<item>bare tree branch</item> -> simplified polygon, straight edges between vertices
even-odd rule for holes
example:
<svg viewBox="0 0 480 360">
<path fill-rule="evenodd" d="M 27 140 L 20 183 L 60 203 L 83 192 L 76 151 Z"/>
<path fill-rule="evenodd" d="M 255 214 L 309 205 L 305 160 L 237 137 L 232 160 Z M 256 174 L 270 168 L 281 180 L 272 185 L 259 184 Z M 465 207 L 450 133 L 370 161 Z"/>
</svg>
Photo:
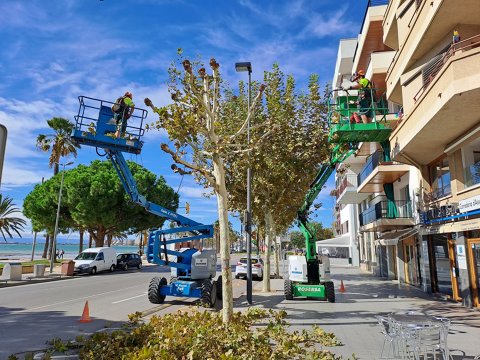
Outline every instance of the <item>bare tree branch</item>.
<svg viewBox="0 0 480 360">
<path fill-rule="evenodd" d="M 215 189 L 217 189 L 217 184 L 216 186 L 215 178 L 207 171 L 206 170 L 192 164 L 183 159 L 166 144 L 162 144 L 161 149 L 165 152 L 171 155 L 172 159 L 176 162 L 185 166 L 193 170 L 202 174 L 207 179 L 211 186 Z"/>
</svg>

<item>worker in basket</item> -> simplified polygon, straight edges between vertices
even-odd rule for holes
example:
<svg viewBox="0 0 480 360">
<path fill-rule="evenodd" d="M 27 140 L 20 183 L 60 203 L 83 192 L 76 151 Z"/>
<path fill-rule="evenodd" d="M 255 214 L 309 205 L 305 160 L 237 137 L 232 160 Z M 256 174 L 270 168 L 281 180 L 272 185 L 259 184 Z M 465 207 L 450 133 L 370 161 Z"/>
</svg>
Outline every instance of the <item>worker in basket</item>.
<svg viewBox="0 0 480 360">
<path fill-rule="evenodd" d="M 118 138 L 125 135 L 127 125 L 127 121 L 133 113 L 135 105 L 132 100 L 133 96 L 131 92 L 127 91 L 123 96 L 119 97 L 113 105 L 111 109 L 114 114 L 114 118 L 117 126 L 117 129 L 115 133 L 115 137 Z"/>
<path fill-rule="evenodd" d="M 364 124 L 372 122 L 373 112 L 372 106 L 373 98 L 373 90 L 372 83 L 365 76 L 364 70 L 360 70 L 353 74 L 351 80 L 353 82 L 357 82 L 357 84 L 349 87 L 349 90 L 360 90 L 359 95 L 358 109 L 359 108 L 358 114 L 360 115 L 361 119 Z"/>
</svg>

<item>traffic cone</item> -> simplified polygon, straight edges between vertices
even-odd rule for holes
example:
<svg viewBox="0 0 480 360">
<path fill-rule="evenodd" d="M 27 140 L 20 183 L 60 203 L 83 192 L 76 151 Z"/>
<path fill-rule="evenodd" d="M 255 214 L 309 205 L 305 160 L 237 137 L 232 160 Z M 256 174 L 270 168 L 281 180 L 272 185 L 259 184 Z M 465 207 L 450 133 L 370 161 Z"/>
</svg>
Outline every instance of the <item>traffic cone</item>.
<svg viewBox="0 0 480 360">
<path fill-rule="evenodd" d="M 341 280 L 341 282 L 339 290 L 342 294 L 343 293 L 346 291 L 345 288 L 344 283 L 343 285 L 343 280 Z"/>
<path fill-rule="evenodd" d="M 88 323 L 92 321 L 89 314 L 89 310 L 88 299 L 85 304 L 82 316 L 79 322 L 84 323 Z"/>
</svg>

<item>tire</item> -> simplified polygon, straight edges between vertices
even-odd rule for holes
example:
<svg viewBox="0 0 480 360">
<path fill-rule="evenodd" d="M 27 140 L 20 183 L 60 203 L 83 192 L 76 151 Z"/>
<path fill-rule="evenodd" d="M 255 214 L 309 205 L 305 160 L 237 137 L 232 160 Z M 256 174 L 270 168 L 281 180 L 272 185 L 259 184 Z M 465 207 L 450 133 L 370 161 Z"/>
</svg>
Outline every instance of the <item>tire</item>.
<svg viewBox="0 0 480 360">
<path fill-rule="evenodd" d="M 325 282 L 324 287 L 325 285 L 325 295 L 328 302 L 333 303 L 335 302 L 335 292 L 334 285 L 332 281 L 327 281 L 329 282 Z"/>
<path fill-rule="evenodd" d="M 142 263 L 139 263 L 137 266 L 137 267 L 139 271 L 142 267 Z"/>
<path fill-rule="evenodd" d="M 222 300 L 223 294 L 223 280 L 222 275 L 220 275 L 217 280 L 216 283 L 216 295 L 218 300 Z"/>
<path fill-rule="evenodd" d="M 211 280 L 210 279 L 206 279 L 202 281 L 202 286 L 200 302 L 204 306 L 210 308 L 214 305 L 212 302 L 212 292 L 213 284 Z"/>
<path fill-rule="evenodd" d="M 285 280 L 284 283 L 284 291 L 285 299 L 288 300 L 293 300 L 293 295 L 292 282 L 289 280 Z"/>
<path fill-rule="evenodd" d="M 113 272 L 115 269 L 115 265 L 112 264 L 109 270 L 111 272 Z"/>
<path fill-rule="evenodd" d="M 98 268 L 94 267 L 90 270 L 90 275 L 95 275 L 97 273 L 97 269 Z"/>
<path fill-rule="evenodd" d="M 235 279 L 239 279 L 241 277 L 239 275 L 235 275 Z"/>
<path fill-rule="evenodd" d="M 128 265 L 126 262 L 124 266 L 123 265 L 123 270 L 126 271 L 128 270 Z"/>
<path fill-rule="evenodd" d="M 156 304 L 160 304 L 164 302 L 166 296 L 160 294 L 161 287 L 167 285 L 167 281 L 164 277 L 160 278 L 158 277 L 154 277 L 151 281 L 148 288 L 148 298 L 151 303 Z"/>
</svg>

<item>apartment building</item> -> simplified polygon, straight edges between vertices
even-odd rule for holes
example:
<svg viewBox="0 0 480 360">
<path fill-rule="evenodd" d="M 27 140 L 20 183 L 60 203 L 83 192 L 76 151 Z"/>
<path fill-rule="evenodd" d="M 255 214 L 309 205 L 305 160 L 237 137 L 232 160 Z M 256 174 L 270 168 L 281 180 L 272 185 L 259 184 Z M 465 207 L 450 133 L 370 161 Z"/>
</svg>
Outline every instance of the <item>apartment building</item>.
<svg viewBox="0 0 480 360">
<path fill-rule="evenodd" d="M 376 0 L 368 3 L 353 59 L 337 59 L 337 63 L 351 62 L 350 70 L 336 68 L 332 87 L 337 87 L 354 72 L 363 69 L 375 85 L 377 101 L 383 97 L 388 111 L 376 112 L 376 121 L 383 122 L 391 129 L 389 140 L 382 143 L 363 142 L 355 153 L 337 168 L 335 196 L 340 215 L 336 224 L 341 231 L 341 223 L 358 223 L 349 227 L 356 230 L 355 239 L 359 254 L 360 265 L 377 275 L 420 287 L 427 292 L 438 293 L 469 306 L 480 307 L 480 110 L 480 49 L 480 6 L 478 0 L 455 1 L 451 0 Z M 342 211 L 348 207 L 353 207 L 356 211 Z"/>
<path fill-rule="evenodd" d="M 386 76 L 387 99 L 403 105 L 403 118 L 393 131 L 390 138 L 392 160 L 416 166 L 420 174 L 420 183 L 415 195 L 419 217 L 418 242 L 420 275 L 423 279 L 422 286 L 425 291 L 443 294 L 468 306 L 480 306 L 480 143 L 480 3 L 476 0 L 411 0 L 390 0 L 385 13 L 383 23 L 383 43 L 396 51 Z"/>
</svg>

